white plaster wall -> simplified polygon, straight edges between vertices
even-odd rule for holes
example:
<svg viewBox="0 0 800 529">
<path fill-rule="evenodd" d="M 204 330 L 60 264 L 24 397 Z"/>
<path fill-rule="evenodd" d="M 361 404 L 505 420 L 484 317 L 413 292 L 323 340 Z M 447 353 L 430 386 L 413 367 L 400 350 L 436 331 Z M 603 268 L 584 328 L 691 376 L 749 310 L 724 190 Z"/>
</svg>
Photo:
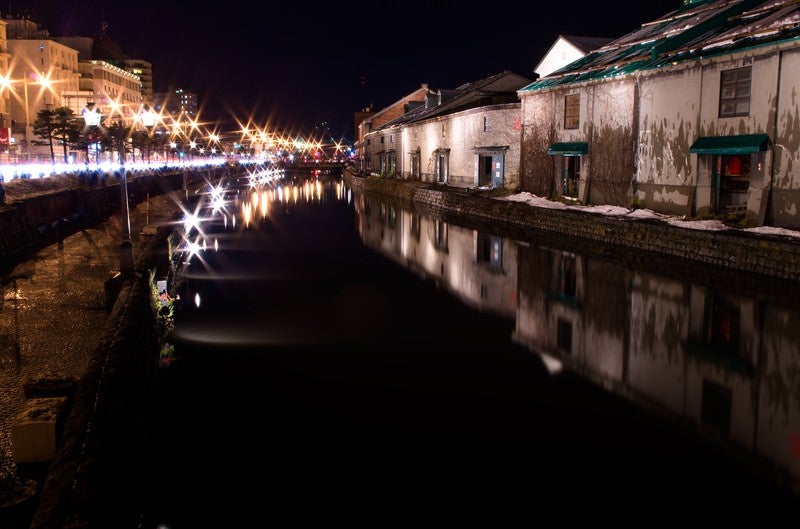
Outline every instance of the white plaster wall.
<svg viewBox="0 0 800 529">
<path fill-rule="evenodd" d="M 694 155 L 690 155 L 689 149 L 698 136 L 697 128 L 700 110 L 700 96 L 702 80 L 700 67 L 671 72 L 639 77 L 639 104 L 640 114 L 639 123 L 636 180 L 641 183 L 675 185 L 694 184 L 695 176 Z M 685 198 L 664 196 L 663 201 L 685 201 Z"/>
<path fill-rule="evenodd" d="M 520 92 L 521 108 L 520 112 L 523 126 L 526 127 L 547 128 L 553 121 L 556 113 L 553 109 L 555 102 L 555 97 L 553 92 L 549 91 L 541 92 Z M 563 100 L 561 111 L 563 116 Z M 561 124 L 563 127 L 563 118 Z"/>
<path fill-rule="evenodd" d="M 800 49 L 795 49 L 783 53 L 780 65 L 780 81 L 777 114 L 777 125 L 773 140 L 775 144 L 773 169 L 774 175 L 772 184 L 777 188 L 782 189 L 800 190 Z M 800 215 L 800 211 L 795 210 L 786 212 L 792 215 Z"/>
<path fill-rule="evenodd" d="M 504 152 L 504 187 L 514 189 L 519 185 L 519 169 L 521 134 L 520 117 L 520 104 L 511 104 L 473 109 L 409 125 L 403 130 L 403 151 L 404 167 L 403 176 L 410 174 L 410 156 L 418 147 L 420 152 L 422 180 L 432 181 L 435 165 L 432 160 L 434 152 L 438 149 L 449 148 L 449 175 L 448 184 L 461 187 L 475 187 L 476 148 L 488 146 L 502 146 L 507 148 Z M 488 131 L 484 131 L 484 119 L 489 119 L 490 126 Z"/>
<path fill-rule="evenodd" d="M 760 57 L 744 56 L 729 60 L 710 63 L 703 67 L 702 82 L 702 95 L 698 136 L 729 135 L 764 133 L 772 134 L 770 123 L 770 115 L 776 98 L 778 56 L 772 53 Z M 723 118 L 719 117 L 720 76 L 722 71 L 746 66 L 752 67 L 750 111 L 748 116 Z"/>
<path fill-rule="evenodd" d="M 573 45 L 560 36 L 537 66 L 535 71 L 540 77 L 544 77 L 574 61 L 584 56 L 583 52 L 579 50 Z"/>
<path fill-rule="evenodd" d="M 630 78 L 619 81 L 593 85 L 590 91 L 591 97 L 586 114 L 586 120 L 593 125 L 595 130 L 607 125 L 614 128 L 625 127 L 632 127 L 635 86 L 634 82 Z M 581 112 L 582 123 L 584 119 L 583 112 Z"/>
<path fill-rule="evenodd" d="M 428 121 L 410 126 L 419 132 L 411 132 L 415 139 L 416 145 L 409 150 L 413 150 L 417 145 L 420 149 L 420 165 L 421 179 L 424 181 L 433 181 L 435 174 L 435 161 L 433 157 L 436 150 L 447 146 L 446 137 L 446 129 L 437 119 Z"/>
</svg>

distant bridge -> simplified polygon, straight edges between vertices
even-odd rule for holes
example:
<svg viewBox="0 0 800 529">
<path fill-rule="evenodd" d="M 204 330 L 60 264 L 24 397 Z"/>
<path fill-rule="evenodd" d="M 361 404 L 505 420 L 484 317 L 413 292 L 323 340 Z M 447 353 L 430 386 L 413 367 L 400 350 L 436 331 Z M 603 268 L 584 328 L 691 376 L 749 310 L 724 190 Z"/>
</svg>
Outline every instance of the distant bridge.
<svg viewBox="0 0 800 529">
<path fill-rule="evenodd" d="M 317 170 L 329 174 L 341 175 L 345 166 L 345 162 L 296 162 L 289 164 L 281 165 L 285 172 L 290 173 L 294 171 L 298 171 L 307 172 Z"/>
<path fill-rule="evenodd" d="M 307 162 L 297 161 L 284 166 L 287 170 L 294 168 L 306 170 L 309 169 L 343 169 L 345 165 L 345 162 L 336 162 L 332 161 L 322 162 L 315 162 L 317 161 Z"/>
</svg>

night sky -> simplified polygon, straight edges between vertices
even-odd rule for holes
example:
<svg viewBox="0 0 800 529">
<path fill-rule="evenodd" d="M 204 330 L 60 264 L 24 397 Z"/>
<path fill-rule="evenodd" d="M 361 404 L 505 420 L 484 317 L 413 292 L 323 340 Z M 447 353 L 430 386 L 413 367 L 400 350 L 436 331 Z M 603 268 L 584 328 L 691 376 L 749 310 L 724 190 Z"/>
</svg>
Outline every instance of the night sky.
<svg viewBox="0 0 800 529">
<path fill-rule="evenodd" d="M 682 0 L 663 0 L 606 2 L 576 0 L 569 2 L 508 2 L 497 5 L 497 12 L 490 12 L 488 4 L 479 10 L 456 0 L 415 3 L 386 2 L 376 11 L 378 3 L 355 0 L 337 3 L 301 2 L 212 2 L 213 10 L 199 2 L 138 0 L 134 2 L 87 0 L 22 0 L 0 5 L 1 13 L 28 13 L 54 36 L 96 36 L 105 20 L 109 36 L 120 44 L 126 55 L 151 61 L 156 92 L 182 88 L 199 94 L 201 121 L 246 122 L 250 116 L 258 126 L 270 125 L 271 129 L 301 133 L 322 125 L 338 138 L 353 139 L 353 114 L 371 103 L 377 111 L 426 83 L 433 90 L 448 89 L 506 70 L 534 78 L 533 70 L 559 34 L 617 38 L 681 6 Z"/>
</svg>

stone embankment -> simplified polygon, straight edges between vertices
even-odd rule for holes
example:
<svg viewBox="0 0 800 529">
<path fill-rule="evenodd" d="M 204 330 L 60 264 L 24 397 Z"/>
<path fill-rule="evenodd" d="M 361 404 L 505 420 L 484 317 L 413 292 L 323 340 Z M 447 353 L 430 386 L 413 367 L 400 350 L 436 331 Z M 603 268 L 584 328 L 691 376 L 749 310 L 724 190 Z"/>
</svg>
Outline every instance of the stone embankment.
<svg viewBox="0 0 800 529">
<path fill-rule="evenodd" d="M 199 194 L 206 181 L 218 179 L 227 168 L 221 167 L 195 171 L 161 171 L 130 174 L 127 184 L 131 214 L 131 233 L 137 259 L 135 276 L 119 282 L 111 300 L 106 280 L 106 308 L 110 313 L 102 326 L 98 326 L 98 345 L 89 352 L 88 367 L 81 373 L 58 431 L 56 456 L 47 465 L 46 480 L 39 484 L 40 492 L 33 498 L 29 489 L 20 487 L 18 506 L 7 493 L 10 507 L 0 512 L 0 526 L 34 528 L 135 526 L 115 522 L 133 518 L 141 486 L 140 459 L 135 456 L 140 448 L 149 381 L 153 375 L 158 355 L 158 334 L 151 302 L 150 278 L 144 272 L 154 268 L 154 259 L 162 255 L 175 215 L 180 214 L 179 201 Z M 65 255 L 71 255 L 72 235 L 80 231 L 93 243 L 91 256 L 102 252 L 104 240 L 91 234 L 96 225 L 106 226 L 109 217 L 117 216 L 121 205 L 121 189 L 118 175 L 108 174 L 97 180 L 67 175 L 37 179 L 16 180 L 5 183 L 5 200 L 0 207 L 0 279 L 6 281 L 6 274 L 55 242 Z M 65 307 L 52 329 L 80 327 L 70 324 L 76 313 Z M 48 303 L 32 303 L 27 309 L 27 322 L 40 320 L 37 310 Z M 46 283 L 47 266 L 38 266 L 37 285 Z M 65 344 L 73 340 L 88 341 L 88 336 L 76 334 L 64 339 Z M 20 359 L 29 374 L 34 367 L 23 354 Z M 0 485 L 13 484 L 13 475 L 0 480 Z M 34 351 L 37 361 L 52 351 Z M 69 267 L 59 267 L 54 273 L 69 273 Z M 49 375 L 47 371 L 35 371 L 36 375 Z M 39 293 L 31 287 L 28 295 Z"/>
<path fill-rule="evenodd" d="M 346 171 L 345 178 L 352 189 L 376 193 L 402 201 L 421 213 L 432 214 L 445 220 L 476 227 L 487 226 L 521 240 L 538 240 L 561 247 L 566 241 L 602 252 L 667 258 L 690 265 L 701 263 L 731 274 L 747 273 L 782 280 L 800 280 L 800 238 L 752 232 L 744 229 L 708 230 L 677 227 L 661 220 L 602 215 L 573 209 L 541 208 L 517 201 L 499 199 L 484 191 L 474 191 L 422 182 L 371 177 L 362 178 Z"/>
<path fill-rule="evenodd" d="M 86 225 L 90 225 L 108 217 L 121 208 L 120 176 L 118 172 L 108 174 L 63 175 L 37 179 L 18 179 L 4 184 L 5 200 L 0 205 L 0 268 L 4 268 L 34 251 Z M 130 208 L 141 202 L 149 196 L 155 196 L 199 181 L 203 175 L 198 172 L 185 175 L 181 169 L 131 172 L 126 179 Z"/>
</svg>

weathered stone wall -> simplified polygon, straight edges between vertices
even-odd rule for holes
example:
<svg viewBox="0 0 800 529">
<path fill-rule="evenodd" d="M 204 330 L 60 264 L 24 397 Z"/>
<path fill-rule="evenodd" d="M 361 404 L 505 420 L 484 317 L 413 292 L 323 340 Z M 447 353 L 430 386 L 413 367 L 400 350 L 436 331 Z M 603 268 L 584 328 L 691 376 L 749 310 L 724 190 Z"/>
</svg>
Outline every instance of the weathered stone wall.
<svg viewBox="0 0 800 529">
<path fill-rule="evenodd" d="M 554 97 L 551 92 L 537 97 L 522 94 L 522 126 L 520 162 L 521 190 L 530 192 L 540 196 L 552 196 L 555 192 L 555 170 L 553 157 L 547 154 L 548 148 L 555 140 L 555 120 Z"/>
<path fill-rule="evenodd" d="M 586 194 L 588 204 L 610 204 L 626 206 L 630 205 L 632 196 L 632 182 L 634 178 L 634 153 L 635 145 L 633 115 L 632 111 L 635 100 L 635 86 L 631 80 L 606 83 L 593 87 L 591 103 L 588 109 L 589 119 L 586 127 L 590 145 L 588 156 L 582 157 L 581 178 L 589 188 Z M 591 165 L 584 164 L 584 159 L 588 159 Z"/>
<path fill-rule="evenodd" d="M 773 167 L 773 182 L 766 182 L 764 187 L 772 185 L 772 194 L 768 219 L 777 225 L 800 229 L 800 100 L 797 88 L 800 84 L 800 49 L 782 51 L 780 59 L 779 68 L 780 74 L 777 105 L 776 128 L 772 151 Z"/>
<path fill-rule="evenodd" d="M 140 504 L 144 478 L 139 460 L 129 456 L 140 451 L 146 432 L 141 423 L 146 414 L 150 384 L 156 374 L 159 332 L 153 307 L 148 273 L 124 283 L 111 315 L 108 329 L 93 355 L 91 363 L 79 382 L 72 406 L 64 428 L 61 448 L 50 466 L 30 529 L 61 529 L 66 519 L 85 527 L 105 527 L 133 524 L 136 516 L 136 506 Z M 152 268 L 171 230 L 162 226 L 140 254 L 139 267 L 144 270 Z M 125 488 L 109 485 L 114 475 L 126 475 Z M 138 422 L 130 423 L 134 417 Z"/>
<path fill-rule="evenodd" d="M 108 217 L 119 210 L 121 201 L 120 185 L 118 178 L 111 178 L 105 185 L 90 186 L 86 185 L 73 189 L 45 192 L 20 200 L 9 203 L 0 210 L 0 265 L 5 265 L 24 254 L 86 225 Z M 153 196 L 183 187 L 183 171 L 141 174 L 128 179 L 127 185 L 130 207 L 146 199 L 148 195 Z M 202 182 L 206 172 L 187 173 L 187 185 L 196 185 Z"/>
<path fill-rule="evenodd" d="M 492 225 L 497 232 L 522 239 L 540 239 L 556 244 L 562 244 L 566 241 L 605 253 L 614 252 L 638 255 L 654 254 L 685 261 L 690 267 L 692 263 L 702 263 L 735 273 L 745 272 L 783 279 L 800 280 L 800 245 L 795 238 L 777 235 L 757 234 L 735 229 L 720 231 L 699 230 L 678 227 L 653 219 L 624 218 L 588 213 L 573 209 L 554 209 L 533 207 L 521 202 L 502 200 L 462 191 L 449 190 L 441 186 L 416 185 L 410 186 L 373 179 L 348 178 L 351 186 L 380 193 L 400 195 L 418 211 L 468 225 Z"/>
</svg>

